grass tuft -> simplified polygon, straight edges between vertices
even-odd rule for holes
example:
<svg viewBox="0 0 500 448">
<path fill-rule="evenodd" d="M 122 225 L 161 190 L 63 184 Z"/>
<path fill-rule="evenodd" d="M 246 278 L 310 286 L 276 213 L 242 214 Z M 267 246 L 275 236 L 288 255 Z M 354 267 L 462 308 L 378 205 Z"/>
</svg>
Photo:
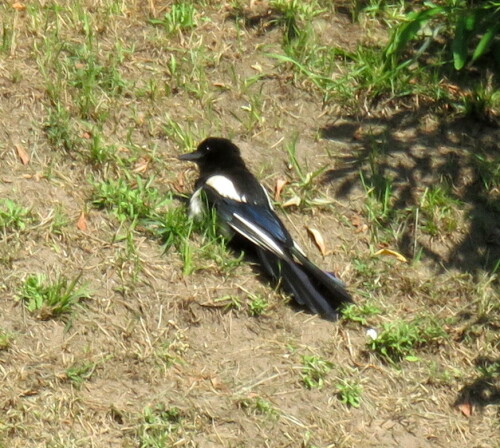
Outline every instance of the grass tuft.
<svg viewBox="0 0 500 448">
<path fill-rule="evenodd" d="M 367 344 L 368 348 L 383 360 L 393 365 L 399 364 L 402 360 L 413 361 L 418 361 L 419 359 L 416 355 L 418 349 L 438 344 L 444 341 L 447 337 L 447 333 L 442 326 L 443 323 L 429 317 L 419 317 L 409 322 L 401 321 L 396 321 L 383 325 L 383 330 L 375 339 L 371 339 Z"/>
<path fill-rule="evenodd" d="M 367 318 L 381 314 L 382 310 L 376 306 L 372 304 L 367 302 L 362 304 L 352 304 L 347 306 L 342 309 L 341 313 L 343 321 L 348 321 L 358 323 L 361 325 L 367 325 Z"/>
<path fill-rule="evenodd" d="M 360 406 L 362 390 L 362 386 L 356 381 L 351 379 L 341 379 L 336 385 L 337 396 L 341 402 L 345 404 L 349 407 L 357 408 Z"/>
<path fill-rule="evenodd" d="M 308 389 L 321 389 L 324 385 L 325 379 L 332 367 L 333 364 L 317 356 L 311 355 L 302 355 L 302 384 Z"/>
<path fill-rule="evenodd" d="M 180 410 L 175 407 L 167 407 L 163 404 L 159 404 L 153 407 L 146 406 L 143 411 L 143 420 L 138 432 L 139 444 L 140 448 L 159 448 L 168 446 L 173 442 L 172 437 L 177 431 L 182 423 L 182 415 Z"/>
<path fill-rule="evenodd" d="M 197 25 L 196 16 L 197 12 L 193 3 L 185 1 L 178 1 L 172 5 L 170 9 L 162 19 L 150 19 L 150 23 L 155 25 L 162 26 L 168 34 L 172 34 L 176 32 L 192 29 Z"/>
<path fill-rule="evenodd" d="M 0 351 L 4 350 L 8 350 L 10 348 L 12 341 L 12 335 L 4 330 L 0 328 Z"/>
<path fill-rule="evenodd" d="M 25 230 L 26 226 L 30 223 L 32 219 L 29 210 L 19 205 L 14 201 L 10 199 L 0 199 L 0 230 L 4 232 L 13 231 L 20 231 Z"/>
<path fill-rule="evenodd" d="M 71 282 L 66 276 L 58 275 L 52 282 L 44 275 L 38 274 L 29 276 L 20 287 L 19 296 L 30 312 L 36 313 L 38 318 L 44 320 L 63 315 L 72 311 L 73 307 L 83 299 L 90 298 L 90 292 L 86 286 L 78 286 L 81 275 L 76 276 Z"/>
<path fill-rule="evenodd" d="M 83 382 L 91 378 L 94 373 L 97 364 L 93 362 L 87 361 L 85 362 L 79 362 L 74 364 L 70 367 L 65 372 L 67 379 L 74 385 L 79 389 Z"/>
<path fill-rule="evenodd" d="M 129 176 L 125 179 L 121 178 L 114 180 L 107 180 L 94 183 L 94 191 L 92 200 L 92 204 L 97 208 L 110 210 L 121 221 L 130 220 L 135 221 L 148 218 L 154 214 L 155 210 L 170 200 L 169 196 L 165 199 L 161 198 L 159 191 L 151 185 L 154 180 L 153 176 L 146 180 L 138 176 Z"/>
</svg>

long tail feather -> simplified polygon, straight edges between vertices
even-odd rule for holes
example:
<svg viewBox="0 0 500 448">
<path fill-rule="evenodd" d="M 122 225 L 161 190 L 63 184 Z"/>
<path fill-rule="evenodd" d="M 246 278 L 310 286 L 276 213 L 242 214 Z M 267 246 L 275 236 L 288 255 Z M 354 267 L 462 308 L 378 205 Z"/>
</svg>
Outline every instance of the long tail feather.
<svg viewBox="0 0 500 448">
<path fill-rule="evenodd" d="M 269 274 L 276 279 L 282 282 L 284 290 L 293 295 L 296 301 L 300 304 L 306 306 L 311 312 L 320 314 L 329 319 L 334 320 L 338 318 L 338 310 L 344 303 L 352 300 L 347 292 L 338 284 L 338 280 L 316 267 L 316 269 L 307 268 L 297 263 L 281 260 L 276 256 L 270 252 L 259 249 L 258 252 L 262 265 Z M 342 295 L 337 294 L 341 287 Z"/>
<path fill-rule="evenodd" d="M 336 302 L 336 306 L 339 307 L 346 304 L 353 303 L 352 297 L 345 288 L 342 282 L 333 275 L 322 270 L 309 260 L 308 258 L 298 251 L 294 251 L 294 255 L 299 261 L 306 272 L 315 279 L 325 288 L 329 291 Z"/>
</svg>

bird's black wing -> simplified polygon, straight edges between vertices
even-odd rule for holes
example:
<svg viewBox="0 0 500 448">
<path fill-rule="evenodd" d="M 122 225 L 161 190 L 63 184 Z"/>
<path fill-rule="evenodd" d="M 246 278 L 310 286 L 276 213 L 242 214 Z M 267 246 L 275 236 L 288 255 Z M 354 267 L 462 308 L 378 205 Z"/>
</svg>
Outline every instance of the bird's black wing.
<svg viewBox="0 0 500 448">
<path fill-rule="evenodd" d="M 273 210 L 266 205 L 258 205 L 239 202 L 229 198 L 219 197 L 213 204 L 220 219 L 234 231 L 249 240 L 257 246 L 274 254 L 281 259 L 287 260 L 291 261 L 290 249 L 294 244 L 293 239 Z"/>
<path fill-rule="evenodd" d="M 211 206 L 215 208 L 220 221 L 234 232 L 242 236 L 255 245 L 263 267 L 270 275 L 282 283 L 284 288 L 295 297 L 298 303 L 306 306 L 313 312 L 318 313 L 330 319 L 336 319 L 338 315 L 338 310 L 342 305 L 352 302 L 352 298 L 345 288 L 341 281 L 331 274 L 322 270 L 312 263 L 299 248 L 279 218 L 267 203 L 252 204 L 244 201 L 247 197 L 241 196 L 236 196 L 233 191 L 230 196 L 220 196 L 219 191 L 205 183 L 203 189 Z M 225 190 L 227 195 L 229 190 Z"/>
</svg>

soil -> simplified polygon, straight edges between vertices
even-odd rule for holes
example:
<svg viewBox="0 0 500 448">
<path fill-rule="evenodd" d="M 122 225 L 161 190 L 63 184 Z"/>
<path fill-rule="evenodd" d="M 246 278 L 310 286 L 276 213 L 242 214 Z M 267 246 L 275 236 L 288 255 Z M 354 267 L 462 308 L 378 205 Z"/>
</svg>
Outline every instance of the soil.
<svg viewBox="0 0 500 448">
<path fill-rule="evenodd" d="M 252 170 L 271 191 L 278 180 L 294 178 L 284 146 L 296 134 L 298 157 L 308 173 L 327 167 L 315 186 L 334 200 L 334 206 L 279 210 L 295 239 L 319 266 L 340 276 L 361 304 L 370 300 L 383 310 L 372 322 L 379 332 L 383 324 L 424 314 L 455 319 L 446 342 L 418 353 L 420 361 L 395 367 L 382 361 L 367 350 L 367 327 L 347 322 L 328 322 L 295 307 L 248 262 L 227 271 L 208 261 L 189 277 L 182 274 L 182 260 L 174 248 L 165 253 L 160 241 L 137 229 L 132 254 L 122 237 L 128 228 L 109 212 L 92 208 L 92 179 L 115 174 L 89 162 L 84 144 L 73 152 L 54 147 L 45 130 L 51 107 L 36 48 L 48 31 L 32 21 L 56 6 L 48 2 L 33 2 L 18 10 L 11 4 L 0 5 L 1 23 L 14 25 L 15 45 L 0 55 L 0 198 L 9 198 L 30 210 L 35 222 L 25 230 L 0 234 L 0 329 L 11 335 L 10 348 L 0 351 L 0 447 L 139 447 L 159 446 L 240 447 L 493 447 L 498 443 L 498 379 L 484 382 L 476 367 L 480 356 L 498 362 L 498 319 L 477 328 L 470 305 L 486 295 L 498 298 L 497 283 L 485 283 L 500 255 L 500 215 L 489 204 L 499 196 L 481 197 L 474 155 L 498 156 L 499 129 L 476 121 L 439 116 L 428 110 L 398 106 L 354 117 L 342 113 L 338 105 L 324 102 L 310 84 L 267 55 L 281 52 L 282 28 L 269 24 L 267 3 L 254 1 L 245 6 L 247 24 L 236 18 L 229 2 L 208 2 L 195 30 L 170 36 L 147 20 L 164 16 L 171 2 L 130 2 L 105 21 L 105 2 L 81 1 L 96 30 L 101 60 L 106 61 L 117 43 L 128 50 L 119 69 L 128 86 L 122 96 L 101 98 L 108 115 L 100 131 L 106 142 L 151 160 L 143 177 L 154 175 L 154 186 L 164 193 L 175 187 L 188 194 L 197 172 L 174 158 L 186 149 L 165 130 L 170 119 L 189 131 L 196 142 L 211 134 L 234 138 Z M 393 179 L 393 205 L 399 211 L 416 203 L 424 190 L 447 178 L 458 201 L 455 229 L 433 236 L 416 233 L 411 223 L 403 225 L 397 239 L 375 241 L 365 207 L 366 194 L 358 173 L 368 173 L 368 160 L 375 144 L 386 148 L 379 158 L 379 170 Z M 20 284 L 32 273 L 80 277 L 92 293 L 69 316 L 44 321 L 29 313 L 19 299 Z M 324 43 L 348 50 L 384 32 L 368 22 L 353 23 L 340 7 L 318 17 L 313 24 Z M 210 93 L 199 97 L 174 82 L 166 67 L 176 47 L 179 61 L 199 43 L 217 56 L 215 65 L 207 65 L 199 84 Z M 320 357 L 332 365 L 322 388 L 308 390 L 302 382 L 304 354 Z M 80 21 L 70 14 L 71 2 L 59 2 L 62 9 L 61 39 L 72 43 L 84 41 Z M 360 408 L 350 407 L 338 400 L 337 383 L 346 378 L 362 385 Z M 412 259 L 416 243 L 423 250 L 420 263 L 404 263 L 372 253 L 385 246 Z M 250 316 L 246 310 L 250 295 L 265 297 L 270 306 L 262 316 Z M 80 385 L 70 380 L 68 368 L 92 364 L 93 371 Z M 305 227 L 316 227 L 325 239 L 327 254 L 322 257 Z M 159 83 L 158 93 L 153 99 L 135 94 L 152 80 Z M 96 130 L 77 117 L 71 125 L 80 138 Z M 261 102 L 258 119 L 251 123 L 247 109 L 254 94 Z M 227 311 L 217 298 L 234 296 L 244 307 Z M 181 416 L 173 423 L 160 410 L 176 408 Z M 55 232 L 54 219 L 61 210 L 66 223 Z M 254 404 L 262 398 L 275 410 L 267 413 Z M 246 90 L 240 80 L 263 74 Z M 472 404 L 472 414 L 467 416 L 457 403 Z M 20 161 L 19 146 L 29 154 L 29 163 Z M 83 212 L 87 223 L 84 231 L 76 225 Z M 144 420 L 147 407 L 158 420 Z M 359 271 L 361 262 L 369 272 Z"/>
</svg>

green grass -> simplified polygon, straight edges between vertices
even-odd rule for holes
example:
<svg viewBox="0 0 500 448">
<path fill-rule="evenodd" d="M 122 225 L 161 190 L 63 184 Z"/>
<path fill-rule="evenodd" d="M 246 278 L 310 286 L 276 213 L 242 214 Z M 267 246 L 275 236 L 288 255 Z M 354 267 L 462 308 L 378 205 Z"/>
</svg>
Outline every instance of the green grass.
<svg viewBox="0 0 500 448">
<path fill-rule="evenodd" d="M 77 362 L 67 369 L 65 373 L 67 378 L 72 384 L 78 388 L 87 380 L 91 378 L 95 371 L 97 365 L 95 362 L 88 361 L 84 362 Z"/>
<path fill-rule="evenodd" d="M 201 219 L 197 220 L 188 219 L 188 211 L 185 206 L 171 206 L 167 210 L 149 214 L 149 218 L 144 221 L 149 233 L 162 240 L 165 252 L 173 247 L 178 251 L 182 259 L 184 275 L 190 275 L 196 271 L 216 268 L 222 273 L 226 274 L 241 265 L 244 254 L 236 255 L 230 252 L 227 247 L 227 242 L 225 238 L 219 231 L 217 218 L 214 212 L 205 213 Z"/>
<path fill-rule="evenodd" d="M 62 205 L 57 205 L 52 211 L 51 215 L 51 219 L 49 227 L 51 234 L 60 236 L 64 235 L 64 232 L 68 227 L 71 221 L 69 217 L 65 211 Z"/>
<path fill-rule="evenodd" d="M 13 338 L 11 334 L 0 328 L 0 351 L 9 349 L 12 343 Z"/>
<path fill-rule="evenodd" d="M 347 306 L 342 309 L 341 313 L 343 321 L 348 321 L 358 323 L 363 326 L 368 324 L 368 320 L 370 317 L 378 315 L 382 313 L 382 309 L 371 303 L 367 302 L 362 304 L 352 304 Z"/>
<path fill-rule="evenodd" d="M 91 137 L 88 145 L 88 149 L 90 162 L 96 165 L 101 165 L 111 161 L 116 160 L 116 152 L 117 150 L 116 145 L 105 144 L 101 135 L 99 132 L 95 132 Z"/>
<path fill-rule="evenodd" d="M 426 233 L 433 236 L 449 234 L 457 230 L 458 223 L 457 222 L 456 210 L 461 206 L 461 203 L 451 195 L 447 188 L 440 186 L 434 186 L 436 187 L 426 188 L 420 200 L 420 208 L 422 212 L 421 229 Z"/>
<path fill-rule="evenodd" d="M 456 439 L 457 427 L 465 445 L 488 447 L 496 431 L 496 407 L 473 408 L 474 431 L 463 430 L 470 420 L 449 408 L 461 390 L 482 381 L 494 385 L 499 373 L 495 356 L 498 309 L 495 218 L 500 181 L 494 129 L 463 116 L 494 122 L 498 117 L 499 99 L 496 73 L 482 70 L 490 64 L 480 58 L 454 74 L 445 47 L 432 43 L 418 55 L 429 36 L 426 28 L 406 45 L 393 66 L 383 54 L 389 35 L 409 18 L 408 2 L 375 0 L 346 2 L 312 1 L 184 1 L 129 3 L 119 0 L 67 2 L 3 2 L 0 6 L 0 51 L 6 139 L 0 143 L 2 196 L 0 203 L 0 307 L 2 311 L 0 405 L 0 446 L 70 447 L 108 445 L 143 447 L 198 446 L 362 446 L 370 437 L 369 427 L 353 431 L 349 413 L 360 421 L 371 421 L 375 407 L 381 420 L 410 415 L 439 446 Z M 227 136 L 241 143 L 246 161 L 268 186 L 286 178 L 280 202 L 297 205 L 279 211 L 300 246 L 310 246 L 304 226 L 314 222 L 329 250 L 320 265 L 341 271 L 357 304 L 344 310 L 341 322 L 332 323 L 276 305 L 281 299 L 247 267 L 240 269 L 241 255 L 230 251 L 213 214 L 196 223 L 189 220 L 185 202 L 198 172 L 174 159 L 178 154 L 190 151 L 207 135 Z M 67 291 L 77 273 L 72 267 L 84 266 L 96 300 L 82 310 L 83 297 L 58 304 L 63 321 L 43 322 L 53 311 L 46 304 L 35 310 L 40 296 L 59 281 L 55 273 L 31 285 L 32 294 L 17 303 L 25 277 L 50 261 L 50 272 L 65 272 L 68 286 L 55 295 L 75 296 L 82 283 Z M 382 247 L 408 256 L 412 246 L 421 251 L 420 263 L 404 263 L 391 256 L 373 256 Z M 404 444 L 406 435 L 397 426 L 385 428 L 385 437 L 396 445 Z M 29 150 L 31 162 L 23 166 L 15 155 L 16 142 Z M 317 141 L 329 125 L 342 131 L 330 140 Z M 368 326 L 381 334 L 374 342 L 364 336 Z M 80 212 L 85 211 L 87 231 L 77 228 Z M 25 391 L 27 396 L 10 403 L 13 391 Z M 109 394 L 92 393 L 102 382 Z M 61 357 L 53 353 L 63 338 Z M 101 364 L 103 349 L 110 358 Z M 240 17 L 229 17 L 236 6 Z M 469 251 L 470 240 L 480 243 Z"/>
<path fill-rule="evenodd" d="M 429 317 L 419 317 L 409 322 L 403 321 L 396 321 L 384 324 L 382 330 L 375 339 L 372 339 L 366 344 L 369 349 L 383 360 L 393 365 L 398 365 L 402 360 L 413 361 L 418 361 L 418 351 L 427 347 L 442 343 L 446 340 L 447 334 L 443 327 L 443 322 L 437 320 Z"/>
<path fill-rule="evenodd" d="M 160 194 L 160 192 L 152 185 L 155 178 L 151 177 L 145 180 L 139 176 L 127 176 L 127 178 L 119 178 L 115 180 L 111 179 L 98 182 L 93 182 L 94 187 L 94 191 L 92 199 L 92 205 L 100 209 L 108 209 L 121 221 L 129 220 L 134 221 L 150 218 L 156 211 L 172 199 L 167 195 L 164 199 Z"/>
<path fill-rule="evenodd" d="M 361 401 L 362 387 L 357 381 L 350 379 L 342 379 L 335 385 L 338 399 L 349 407 L 359 408 Z"/>
<path fill-rule="evenodd" d="M 282 207 L 295 206 L 302 210 L 312 210 L 326 207 L 332 205 L 332 199 L 328 197 L 323 193 L 324 187 L 320 181 L 321 175 L 326 171 L 327 166 L 322 167 L 314 171 L 309 171 L 307 163 L 300 160 L 296 148 L 298 139 L 298 135 L 294 134 L 290 140 L 284 144 L 284 148 L 287 154 L 289 165 L 292 168 L 291 179 L 285 186 L 282 193 L 283 198 Z"/>
<path fill-rule="evenodd" d="M 186 1 L 177 1 L 171 5 L 170 10 L 164 15 L 162 19 L 150 19 L 150 23 L 158 26 L 162 26 L 168 34 L 172 34 L 176 32 L 188 30 L 194 28 L 197 24 L 196 14 L 197 12 L 193 3 Z"/>
<path fill-rule="evenodd" d="M 283 14 L 284 34 L 282 48 L 283 54 L 274 53 L 269 55 L 294 71 L 299 79 L 305 80 L 309 83 L 296 83 L 320 91 L 326 104 L 334 101 L 354 113 L 367 104 L 374 107 L 382 103 L 404 101 L 410 97 L 439 108 L 445 105 L 442 110 L 452 109 L 455 113 L 478 117 L 488 121 L 499 107 L 499 96 L 491 89 L 487 71 L 476 83 L 476 77 L 467 71 L 465 75 L 471 78 L 470 87 L 465 95 L 456 95 L 444 87 L 447 77 L 454 77 L 449 68 L 451 60 L 440 45 L 432 45 L 434 41 L 450 34 L 451 24 L 458 16 L 462 18 L 469 14 L 476 14 L 477 23 L 486 18 L 480 10 L 489 6 L 466 8 L 464 2 L 444 8 L 440 5 L 433 7 L 428 5 L 421 10 L 406 10 L 402 2 L 371 2 L 364 4 L 357 2 L 353 9 L 353 16 L 356 20 L 361 16 L 375 16 L 389 25 L 391 38 L 385 47 L 361 42 L 354 51 L 324 45 L 309 24 L 313 17 L 324 12 L 318 7 L 300 2 L 278 2 Z M 466 46 L 476 41 L 472 35 L 480 30 L 475 28 L 473 32 L 458 33 L 452 46 L 456 67 L 458 53 L 462 62 L 469 57 Z M 422 42 L 415 48 L 409 46 L 408 42 L 417 36 L 419 29 L 429 18 L 434 35 L 424 37 Z M 494 36 L 499 32 L 487 18 L 490 34 L 485 33 L 484 38 Z M 440 11 L 434 17 L 426 15 L 425 9 Z M 450 19 L 443 11 L 461 11 Z M 487 54 L 488 48 L 479 46 L 481 55 Z M 303 11 L 311 6 L 311 12 Z M 435 48 L 442 49 L 429 54 Z"/>
<path fill-rule="evenodd" d="M 308 389 L 321 389 L 324 385 L 325 379 L 332 367 L 331 363 L 317 356 L 311 355 L 302 355 L 302 367 L 301 371 L 302 375 L 302 384 Z"/>
<path fill-rule="evenodd" d="M 55 279 L 51 280 L 47 276 L 40 274 L 29 276 L 24 282 L 19 289 L 18 295 L 30 312 L 35 313 L 42 320 L 58 317 L 64 314 L 70 313 L 77 304 L 83 299 L 90 298 L 90 292 L 86 286 L 78 286 L 80 275 L 76 276 L 71 282 L 67 277 L 58 274 Z"/>
<path fill-rule="evenodd" d="M 30 212 L 28 209 L 21 206 L 12 200 L 3 198 L 4 199 L 0 199 L 0 231 L 5 232 L 20 231 L 25 230 L 27 226 L 32 220 Z"/>
<path fill-rule="evenodd" d="M 251 398 L 245 398 L 238 401 L 238 406 L 245 410 L 250 416 L 255 415 L 260 415 L 264 416 L 273 420 L 279 417 L 279 411 L 275 408 L 271 402 L 261 397 L 253 397 Z"/>
<path fill-rule="evenodd" d="M 182 415 L 180 410 L 175 407 L 168 407 L 163 404 L 158 404 L 152 407 L 148 406 L 143 409 L 143 420 L 138 430 L 139 448 L 162 448 L 170 445 L 173 441 L 172 437 L 178 430 L 182 423 Z"/>
<path fill-rule="evenodd" d="M 236 296 L 228 295 L 217 298 L 213 302 L 223 307 L 224 311 L 228 311 L 233 310 L 237 311 L 241 310 L 242 306 L 240 299 Z"/>
<path fill-rule="evenodd" d="M 71 114 L 68 110 L 60 101 L 56 101 L 53 106 L 48 108 L 48 117 L 44 124 L 44 130 L 48 140 L 54 149 L 62 149 L 68 152 L 72 152 L 80 148 L 81 140 L 76 135 L 76 130 L 72 119 Z"/>
<path fill-rule="evenodd" d="M 248 314 L 251 316 L 256 317 L 264 315 L 269 306 L 269 304 L 267 300 L 261 296 L 251 295 L 248 304 Z"/>
<path fill-rule="evenodd" d="M 155 349 L 155 358 L 160 363 L 160 367 L 165 368 L 169 368 L 176 364 L 180 365 L 185 364 L 183 357 L 190 346 L 184 340 L 182 332 L 177 332 L 174 337 L 168 340 L 160 342 Z"/>
</svg>

